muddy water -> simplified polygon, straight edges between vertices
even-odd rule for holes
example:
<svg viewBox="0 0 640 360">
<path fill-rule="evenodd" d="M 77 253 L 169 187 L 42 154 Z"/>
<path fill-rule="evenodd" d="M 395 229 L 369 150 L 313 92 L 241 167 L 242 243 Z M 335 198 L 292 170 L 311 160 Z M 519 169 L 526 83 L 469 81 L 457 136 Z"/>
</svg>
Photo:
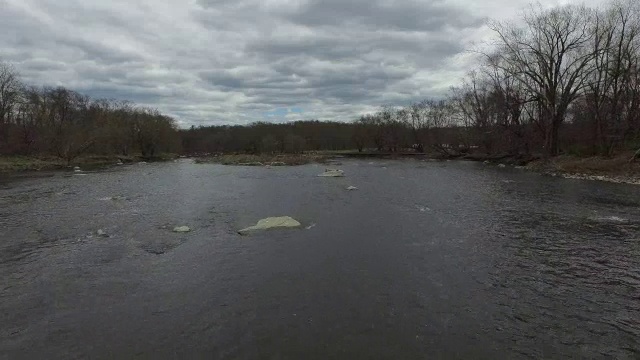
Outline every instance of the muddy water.
<svg viewBox="0 0 640 360">
<path fill-rule="evenodd" d="M 187 160 L 176 163 L 133 165 L 79 176 L 61 172 L 46 177 L 0 179 L 0 357 L 8 359 L 133 358 L 316 359 L 339 358 L 415 359 L 496 358 L 640 358 L 640 187 L 542 177 L 535 174 L 468 163 L 381 162 L 347 161 L 342 165 L 346 178 L 317 178 L 323 167 L 315 165 L 273 169 L 194 164 Z M 291 215 L 304 225 L 301 229 L 259 233 L 244 237 L 235 233 L 263 217 Z M 190 234 L 176 234 L 170 230 L 182 224 L 194 229 Z M 358 190 L 344 190 L 353 184 Z"/>
</svg>

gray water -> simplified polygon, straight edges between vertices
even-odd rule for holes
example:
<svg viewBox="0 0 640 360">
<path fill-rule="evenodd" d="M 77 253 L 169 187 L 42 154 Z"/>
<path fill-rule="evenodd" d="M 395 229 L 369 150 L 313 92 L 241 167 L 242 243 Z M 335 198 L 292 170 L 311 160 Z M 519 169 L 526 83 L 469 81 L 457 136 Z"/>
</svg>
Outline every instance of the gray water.
<svg viewBox="0 0 640 360">
<path fill-rule="evenodd" d="M 64 172 L 36 178 L 2 179 L 0 186 L 0 356 L 5 359 L 215 358 L 220 359 L 433 359 L 603 358 L 638 359 L 640 355 L 640 188 L 636 186 L 551 178 L 531 173 L 464 162 L 374 161 L 347 161 L 342 165 L 346 178 L 316 178 L 325 168 L 315 165 L 269 169 L 196 164 L 187 161 L 127 166 L 80 176 Z M 303 224 L 302 229 L 269 231 L 242 237 L 235 232 L 267 216 L 291 215 Z M 188 225 L 194 232 L 179 235 L 170 231 L 177 225 Z M 99 228 L 110 237 L 95 236 Z M 358 191 L 344 190 L 352 184 Z"/>
</svg>

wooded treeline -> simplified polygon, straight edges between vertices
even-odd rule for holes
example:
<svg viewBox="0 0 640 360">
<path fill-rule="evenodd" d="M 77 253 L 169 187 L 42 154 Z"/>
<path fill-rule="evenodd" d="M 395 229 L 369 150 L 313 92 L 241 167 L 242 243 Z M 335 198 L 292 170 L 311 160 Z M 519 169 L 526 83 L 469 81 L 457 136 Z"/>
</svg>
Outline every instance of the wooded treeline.
<svg viewBox="0 0 640 360">
<path fill-rule="evenodd" d="M 536 153 L 553 156 L 565 152 L 587 155 L 611 155 L 616 151 L 640 147 L 640 9 L 634 0 L 611 3 L 599 9 L 571 5 L 547 9 L 532 7 L 520 21 L 513 23 L 490 23 L 496 37 L 487 52 L 479 52 L 482 63 L 443 99 L 429 99 L 402 107 L 384 106 L 376 113 L 363 116 L 350 124 L 309 122 L 276 125 L 261 123 L 245 126 L 216 126 L 186 130 L 183 135 L 185 152 L 296 152 L 304 150 L 376 149 L 382 151 L 436 151 L 451 155 L 474 151 L 492 154 L 526 155 Z"/>
<path fill-rule="evenodd" d="M 157 110 L 137 106 L 130 102 L 99 99 L 94 99 L 62 87 L 35 87 L 24 84 L 12 66 L 0 62 L 0 155 L 51 155 L 70 161 L 83 154 L 128 156 L 140 155 L 146 158 L 152 158 L 164 152 L 179 152 L 180 139 L 174 119 L 161 114 Z"/>
</svg>

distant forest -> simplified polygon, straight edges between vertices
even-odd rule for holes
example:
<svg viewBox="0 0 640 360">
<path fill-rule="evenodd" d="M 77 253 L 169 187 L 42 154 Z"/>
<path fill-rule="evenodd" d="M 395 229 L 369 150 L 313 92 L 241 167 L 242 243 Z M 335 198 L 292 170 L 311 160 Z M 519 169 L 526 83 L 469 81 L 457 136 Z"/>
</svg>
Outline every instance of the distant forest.
<svg viewBox="0 0 640 360">
<path fill-rule="evenodd" d="M 153 158 L 162 153 L 174 153 L 180 151 L 180 136 L 174 119 L 161 114 L 156 110 L 137 106 L 131 102 L 99 99 L 94 99 L 63 87 L 34 87 L 23 83 L 12 66 L 0 62 L 0 155 L 46 155 L 55 156 L 68 161 L 85 154 L 102 155 L 120 155 L 124 157 L 135 155 L 140 155 L 146 158 Z"/>
<path fill-rule="evenodd" d="M 470 152 L 519 155 L 542 154 L 553 156 L 563 153 L 610 156 L 617 152 L 640 148 L 640 6 L 633 0 L 610 2 L 606 7 L 597 9 L 581 6 L 564 6 L 548 9 L 531 7 L 518 23 L 489 23 L 495 35 L 494 42 L 486 52 L 477 51 L 482 62 L 443 98 L 425 100 L 403 106 L 382 106 L 379 111 L 348 122 L 302 121 L 282 124 L 256 123 L 244 126 L 209 126 L 178 130 L 174 120 L 153 110 L 137 107 L 130 103 L 92 99 L 63 88 L 32 88 L 21 83 L 16 73 L 7 64 L 0 67 L 0 152 L 4 154 L 53 154 L 67 159 L 85 152 L 96 153 L 126 154 L 137 152 L 149 157 L 164 151 L 191 154 L 240 152 L 246 153 L 277 152 L 295 153 L 318 150 L 426 151 L 454 155 Z"/>
</svg>

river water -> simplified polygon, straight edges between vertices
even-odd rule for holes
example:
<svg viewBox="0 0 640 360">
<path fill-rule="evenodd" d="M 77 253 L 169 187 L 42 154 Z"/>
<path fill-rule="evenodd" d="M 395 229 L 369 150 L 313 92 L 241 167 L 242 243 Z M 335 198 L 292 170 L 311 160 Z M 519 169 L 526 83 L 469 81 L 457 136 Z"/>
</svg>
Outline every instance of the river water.
<svg viewBox="0 0 640 360">
<path fill-rule="evenodd" d="M 640 188 L 636 186 L 553 178 L 515 170 L 465 162 L 375 161 L 344 161 L 345 178 L 316 178 L 324 166 L 265 168 L 200 165 L 184 160 L 173 163 L 139 164 L 84 174 L 57 173 L 44 177 L 0 180 L 0 358 L 7 359 L 215 358 L 220 359 L 432 359 L 604 358 L 635 359 L 640 358 Z M 291 215 L 304 225 L 298 230 L 274 230 L 241 237 L 235 232 L 265 217 Z M 178 234 L 170 231 L 181 224 L 193 228 L 192 233 Z M 358 190 L 344 190 L 353 184 Z M 98 229 L 109 236 L 97 236 Z"/>
</svg>

